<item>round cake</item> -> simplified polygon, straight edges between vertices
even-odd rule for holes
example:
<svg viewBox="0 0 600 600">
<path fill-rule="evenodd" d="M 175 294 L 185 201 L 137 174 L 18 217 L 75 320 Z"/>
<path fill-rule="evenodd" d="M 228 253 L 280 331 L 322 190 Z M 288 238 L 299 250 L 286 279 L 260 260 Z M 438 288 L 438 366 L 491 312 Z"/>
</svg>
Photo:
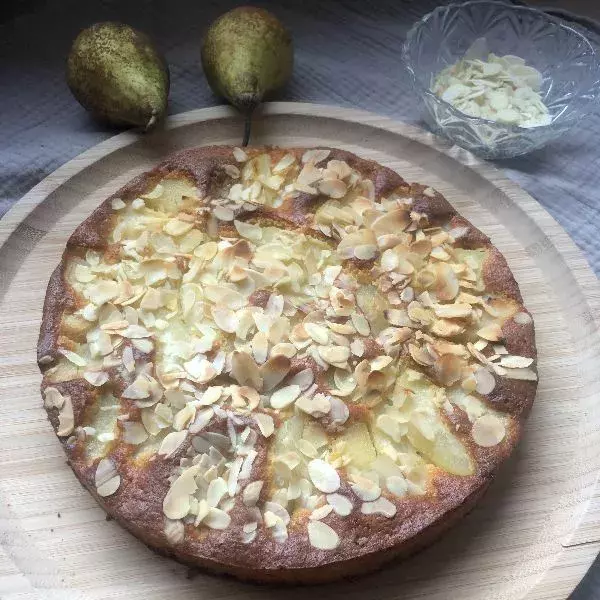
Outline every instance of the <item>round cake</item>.
<svg viewBox="0 0 600 600">
<path fill-rule="evenodd" d="M 517 443 L 537 386 L 534 328 L 508 264 L 489 239 L 456 212 L 440 193 L 425 185 L 406 183 L 395 171 L 342 150 L 220 147 L 191 148 L 172 156 L 107 199 L 74 232 L 48 286 L 38 347 L 45 407 L 77 477 L 112 517 L 152 548 L 188 564 L 254 581 L 317 583 L 372 570 L 394 556 L 406 555 L 425 545 L 469 511 Z"/>
</svg>

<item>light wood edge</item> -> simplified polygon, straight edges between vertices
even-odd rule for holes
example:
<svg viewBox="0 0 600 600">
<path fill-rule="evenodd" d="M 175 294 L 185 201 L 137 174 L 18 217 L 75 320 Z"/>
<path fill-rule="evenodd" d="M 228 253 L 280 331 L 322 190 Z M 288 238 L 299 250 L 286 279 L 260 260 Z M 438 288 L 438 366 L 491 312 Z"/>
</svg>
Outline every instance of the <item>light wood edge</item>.
<svg viewBox="0 0 600 600">
<path fill-rule="evenodd" d="M 307 103 L 278 102 L 262 105 L 261 117 L 291 115 L 326 118 L 363 125 L 398 134 L 435 149 L 459 162 L 496 186 L 531 219 L 559 251 L 562 257 L 589 304 L 591 318 L 596 330 L 600 329 L 600 319 L 598 313 L 600 305 L 600 284 L 582 252 L 552 216 L 532 197 L 494 166 L 479 159 L 466 150 L 453 146 L 432 134 L 413 126 L 362 110 Z M 27 218 L 48 196 L 71 178 L 99 160 L 118 150 L 141 140 L 145 134 L 125 132 L 96 145 L 64 164 L 34 187 L 9 210 L 0 221 L 0 254 L 10 237 Z M 590 567 L 600 548 L 600 542 L 595 540 L 590 542 L 571 545 L 563 544 L 561 562 L 554 567 L 551 579 L 540 581 L 527 595 L 528 600 L 555 598 L 555 594 L 570 593 Z M 228 118 L 239 119 L 239 115 L 227 105 L 185 112 L 168 118 L 164 125 L 165 131 L 205 121 Z M 593 515 L 587 515 L 600 523 L 600 507 L 595 506 Z M 561 578 L 562 564 L 568 573 L 565 578 Z M 598 476 L 594 485 L 598 494 Z"/>
</svg>

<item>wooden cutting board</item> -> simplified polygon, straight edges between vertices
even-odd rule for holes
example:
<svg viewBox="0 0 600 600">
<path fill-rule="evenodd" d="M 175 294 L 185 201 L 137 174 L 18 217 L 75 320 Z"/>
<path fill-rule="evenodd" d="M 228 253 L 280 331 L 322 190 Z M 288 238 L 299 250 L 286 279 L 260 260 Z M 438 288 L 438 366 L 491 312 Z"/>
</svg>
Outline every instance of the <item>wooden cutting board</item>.
<svg viewBox="0 0 600 600">
<path fill-rule="evenodd" d="M 201 574 L 188 578 L 186 568 L 156 555 L 113 522 L 106 522 L 104 513 L 75 479 L 43 410 L 38 388 L 41 379 L 34 359 L 46 283 L 72 230 L 109 194 L 169 153 L 188 146 L 239 142 L 243 125 L 227 107 L 199 110 L 170 118 L 164 130 L 143 136 L 125 133 L 98 145 L 63 166 L 33 189 L 0 222 L 0 596 L 20 598 L 163 600 L 198 599 L 304 599 L 308 592 L 329 600 L 402 599 L 455 600 L 566 599 L 600 550 L 600 387 L 599 284 L 582 255 L 562 229 L 534 199 L 492 167 L 416 128 L 363 112 L 309 104 L 279 103 L 266 106 L 255 124 L 253 142 L 287 146 L 335 145 L 394 168 L 408 181 L 420 181 L 441 190 L 463 215 L 488 234 L 507 258 L 535 320 L 539 355 L 540 387 L 521 445 L 477 508 L 437 544 L 406 562 L 393 564 L 376 575 L 315 590 L 265 588 Z"/>
</svg>

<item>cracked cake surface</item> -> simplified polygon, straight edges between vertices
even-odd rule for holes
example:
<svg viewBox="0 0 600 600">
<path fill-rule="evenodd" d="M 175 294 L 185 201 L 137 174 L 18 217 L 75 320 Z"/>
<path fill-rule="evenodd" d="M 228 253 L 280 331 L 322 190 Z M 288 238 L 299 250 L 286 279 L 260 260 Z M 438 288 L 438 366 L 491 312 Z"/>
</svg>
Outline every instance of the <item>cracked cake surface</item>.
<svg viewBox="0 0 600 600">
<path fill-rule="evenodd" d="M 150 547 L 189 564 L 255 581 L 317 583 L 372 570 L 394 556 L 406 555 L 429 543 L 473 506 L 518 441 L 537 386 L 534 326 L 506 260 L 489 240 L 430 186 L 407 182 L 391 169 L 341 150 L 261 147 L 246 149 L 216 146 L 183 150 L 126 185 L 97 208 L 73 233 L 48 286 L 38 347 L 44 405 L 76 475 L 109 514 Z"/>
</svg>

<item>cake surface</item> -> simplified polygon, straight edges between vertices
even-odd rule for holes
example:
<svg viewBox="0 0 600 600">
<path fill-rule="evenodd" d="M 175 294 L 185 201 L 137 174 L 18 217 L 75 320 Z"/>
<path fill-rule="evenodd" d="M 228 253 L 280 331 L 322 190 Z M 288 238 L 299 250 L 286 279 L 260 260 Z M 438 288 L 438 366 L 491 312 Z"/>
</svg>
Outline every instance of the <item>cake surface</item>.
<svg viewBox="0 0 600 600">
<path fill-rule="evenodd" d="M 255 581 L 317 583 L 372 570 L 395 556 L 407 555 L 430 542 L 472 507 L 517 443 L 537 386 L 533 322 L 506 261 L 488 238 L 462 217 L 432 187 L 408 183 L 390 169 L 337 149 L 238 148 L 219 146 L 184 150 L 132 181 L 95 210 L 74 232 L 48 286 L 38 347 L 44 405 L 74 471 L 107 512 L 149 546 L 189 564 Z"/>
</svg>

